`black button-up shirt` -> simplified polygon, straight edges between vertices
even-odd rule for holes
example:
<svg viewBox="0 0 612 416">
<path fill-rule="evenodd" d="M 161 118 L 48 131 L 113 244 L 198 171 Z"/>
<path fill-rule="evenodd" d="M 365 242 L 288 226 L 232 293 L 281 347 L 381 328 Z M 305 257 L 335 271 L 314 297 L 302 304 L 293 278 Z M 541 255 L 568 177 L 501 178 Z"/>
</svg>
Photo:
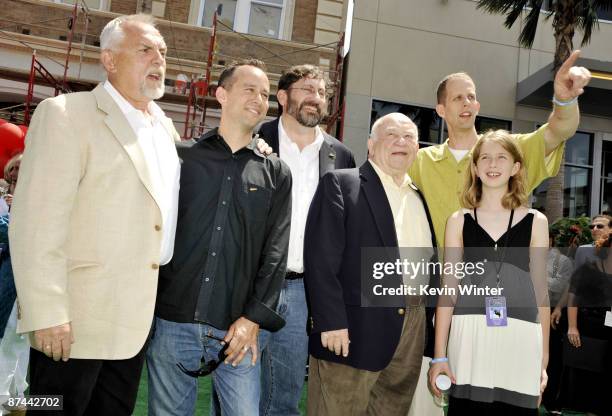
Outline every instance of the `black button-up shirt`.
<svg viewBox="0 0 612 416">
<path fill-rule="evenodd" d="M 241 316 L 259 324 L 262 328 L 274 331 L 280 329 L 285 323 L 275 310 L 286 270 L 291 212 L 291 175 L 288 166 L 276 156 L 265 157 L 257 151 L 255 141 L 234 153 L 215 129 L 205 135 L 196 143 L 177 145 L 177 151 L 182 163 L 181 169 L 178 218 L 173 259 L 160 269 L 156 316 L 175 322 L 204 322 L 224 331 Z"/>
</svg>

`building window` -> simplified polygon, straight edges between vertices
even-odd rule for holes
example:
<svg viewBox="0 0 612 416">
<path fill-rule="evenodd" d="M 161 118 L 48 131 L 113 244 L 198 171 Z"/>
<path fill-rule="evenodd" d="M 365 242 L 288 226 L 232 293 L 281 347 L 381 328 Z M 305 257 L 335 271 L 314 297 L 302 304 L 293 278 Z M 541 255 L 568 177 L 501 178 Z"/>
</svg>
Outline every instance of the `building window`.
<svg viewBox="0 0 612 416">
<path fill-rule="evenodd" d="M 256 1 L 251 1 L 251 8 L 250 12 L 248 33 L 256 35 L 266 36 L 275 38 L 279 38 L 283 5 L 284 0 L 269 0 L 264 2 Z"/>
<path fill-rule="evenodd" d="M 437 114 L 434 109 L 389 102 L 380 100 L 373 100 L 371 116 L 371 125 L 379 118 L 393 112 L 398 112 L 406 115 L 414 121 L 418 129 L 420 147 L 425 147 L 431 145 L 439 144 L 441 135 L 440 130 L 442 124 L 441 119 Z"/>
<path fill-rule="evenodd" d="M 211 26 L 214 12 L 222 4 L 222 11 L 219 17 L 225 27 L 239 32 L 275 38 L 280 38 L 282 33 L 286 0 L 200 0 L 199 17 L 198 23 L 203 26 Z"/>
<path fill-rule="evenodd" d="M 566 142 L 564 165 L 564 187 L 563 216 L 567 217 L 590 216 L 591 180 L 593 172 L 592 153 L 593 155 L 593 134 L 582 132 L 577 132 L 573 137 Z M 543 211 L 546 201 L 546 194 L 548 190 L 548 181 L 545 181 L 533 191 L 533 207 Z M 602 187 L 606 181 L 604 177 L 604 169 L 602 166 Z M 612 194 L 608 193 L 608 197 L 612 200 Z M 605 195 L 604 191 L 602 188 L 602 195 Z M 612 165 L 608 167 L 612 170 Z"/>
<path fill-rule="evenodd" d="M 371 116 L 371 126 L 375 120 L 387 114 L 394 112 L 399 112 L 406 115 L 414 121 L 417 126 L 419 134 L 419 143 L 421 148 L 442 143 L 447 139 L 448 133 L 441 117 L 436 113 L 435 109 L 396 103 L 379 100 L 373 100 Z M 502 129 L 511 130 L 511 122 L 506 120 L 477 116 L 475 124 L 477 132 L 482 133 L 490 129 Z"/>
<path fill-rule="evenodd" d="M 612 211 L 612 142 L 608 141 L 602 141 L 602 170 L 601 175 L 600 206 L 599 212 L 608 211 Z"/>
<path fill-rule="evenodd" d="M 217 17 L 221 23 L 233 30 L 237 0 L 205 0 L 201 6 L 202 10 L 200 22 L 200 25 L 208 27 L 212 26 L 214 12 L 222 5 L 221 14 Z"/>
<path fill-rule="evenodd" d="M 578 167 L 565 164 L 564 179 L 564 189 L 563 216 L 568 217 L 589 216 L 590 208 L 591 184 L 591 179 L 592 169 L 588 168 Z"/>
<path fill-rule="evenodd" d="M 501 129 L 511 131 L 511 125 L 512 125 L 511 121 L 498 119 L 488 117 L 476 116 L 475 126 L 478 133 L 483 133 L 489 130 L 496 130 Z"/>
<path fill-rule="evenodd" d="M 84 2 L 88 8 L 94 10 L 108 10 L 108 6 L 111 0 L 82 0 L 83 4 Z M 75 2 L 81 0 L 54 0 L 55 3 L 58 3 L 74 5 Z"/>
</svg>

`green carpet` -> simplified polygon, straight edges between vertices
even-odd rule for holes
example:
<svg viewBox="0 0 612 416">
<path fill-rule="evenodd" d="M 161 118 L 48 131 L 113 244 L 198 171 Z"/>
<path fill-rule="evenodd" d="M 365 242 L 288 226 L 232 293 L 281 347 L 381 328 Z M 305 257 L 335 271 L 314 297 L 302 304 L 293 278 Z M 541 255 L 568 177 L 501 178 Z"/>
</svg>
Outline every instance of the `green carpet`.
<svg viewBox="0 0 612 416">
<path fill-rule="evenodd" d="M 196 415 L 209 415 L 210 401 L 211 379 L 210 377 L 199 377 L 197 400 L 196 407 Z M 147 403 L 148 391 L 146 366 L 144 367 L 140 382 L 138 395 L 135 408 L 133 415 L 138 416 L 146 416 L 148 408 Z M 302 415 L 306 415 L 306 387 L 304 387 L 300 404 L 300 410 Z"/>
<path fill-rule="evenodd" d="M 209 415 L 210 406 L 211 377 L 201 377 L 199 381 L 196 408 L 196 415 Z M 146 365 L 141 377 L 138 395 L 134 413 L 135 416 L 146 416 L 148 408 L 147 403 L 148 388 L 147 383 L 147 376 Z M 299 405 L 302 415 L 306 415 L 306 401 L 307 389 L 305 385 L 302 393 L 302 397 Z M 580 416 L 584 413 L 576 413 L 569 411 L 564 411 L 563 416 Z M 546 409 L 540 408 L 540 415 L 547 415 Z"/>
</svg>

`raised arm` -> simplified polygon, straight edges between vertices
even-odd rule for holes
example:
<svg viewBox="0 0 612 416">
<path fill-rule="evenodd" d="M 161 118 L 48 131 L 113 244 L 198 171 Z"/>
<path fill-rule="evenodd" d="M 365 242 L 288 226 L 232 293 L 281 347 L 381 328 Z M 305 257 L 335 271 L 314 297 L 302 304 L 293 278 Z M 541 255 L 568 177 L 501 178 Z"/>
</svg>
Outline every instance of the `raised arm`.
<svg viewBox="0 0 612 416">
<path fill-rule="evenodd" d="M 562 143 L 574 135 L 579 123 L 579 117 L 578 96 L 584 92 L 584 88 L 590 81 L 591 75 L 587 68 L 575 66 L 574 65 L 580 54 L 580 50 L 575 50 L 568 58 L 559 69 L 554 80 L 554 101 L 553 110 L 548 119 L 548 128 L 545 134 L 545 152 L 547 156 Z"/>
</svg>

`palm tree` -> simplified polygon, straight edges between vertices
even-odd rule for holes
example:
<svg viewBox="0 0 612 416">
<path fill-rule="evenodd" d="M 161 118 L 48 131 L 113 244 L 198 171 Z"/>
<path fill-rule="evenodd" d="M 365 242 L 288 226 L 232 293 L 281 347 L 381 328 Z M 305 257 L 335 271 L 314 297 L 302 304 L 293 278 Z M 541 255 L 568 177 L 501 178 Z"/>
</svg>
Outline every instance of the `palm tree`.
<svg viewBox="0 0 612 416">
<path fill-rule="evenodd" d="M 582 46 L 589 43 L 594 29 L 599 27 L 597 12 L 612 9 L 612 0 L 478 0 L 477 8 L 492 14 L 499 14 L 507 16 L 503 25 L 510 29 L 525 12 L 524 25 L 518 39 L 520 46 L 531 49 L 534 41 L 541 11 L 544 5 L 548 12 L 546 19 L 554 18 L 552 22 L 555 41 L 555 49 L 553 65 L 553 72 L 555 73 L 572 52 L 574 34 L 577 29 L 583 32 Z M 556 177 L 549 180 L 546 201 L 546 213 L 551 223 L 563 215 L 564 167 L 561 163 L 561 169 Z"/>
</svg>

